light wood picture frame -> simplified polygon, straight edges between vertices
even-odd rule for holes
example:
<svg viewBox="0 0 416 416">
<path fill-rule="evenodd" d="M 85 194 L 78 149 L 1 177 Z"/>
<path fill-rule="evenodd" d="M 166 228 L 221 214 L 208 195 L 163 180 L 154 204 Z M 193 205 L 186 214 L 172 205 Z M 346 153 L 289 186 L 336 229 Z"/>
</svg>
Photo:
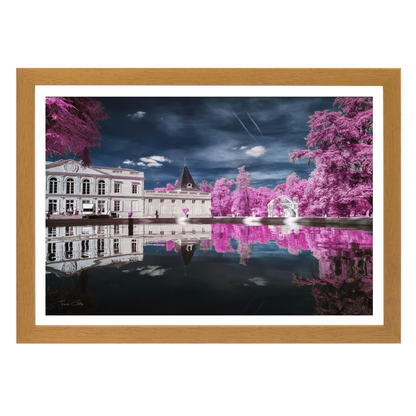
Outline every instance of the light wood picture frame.
<svg viewBox="0 0 416 416">
<path fill-rule="evenodd" d="M 401 343 L 401 135 L 401 69 L 31 69 L 17 69 L 17 295 L 17 343 Z M 35 89 L 36 85 L 274 85 L 307 86 L 383 86 L 384 141 L 384 325 L 301 325 L 233 326 L 229 325 L 215 326 L 180 326 L 176 325 L 156 326 L 99 325 L 95 326 L 35 325 L 35 108 Z"/>
</svg>

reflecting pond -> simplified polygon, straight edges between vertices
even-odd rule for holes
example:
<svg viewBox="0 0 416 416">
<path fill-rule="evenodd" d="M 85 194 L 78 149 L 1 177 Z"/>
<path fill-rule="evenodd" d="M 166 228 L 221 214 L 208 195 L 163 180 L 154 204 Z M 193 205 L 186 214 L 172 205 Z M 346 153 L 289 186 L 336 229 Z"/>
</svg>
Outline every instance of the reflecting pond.
<svg viewBox="0 0 416 416">
<path fill-rule="evenodd" d="M 372 232 L 357 229 L 327 228 L 299 226 L 252 226 L 228 224 L 135 224 L 129 233 L 128 225 L 108 225 L 53 227 L 46 227 L 46 315 L 292 315 L 372 315 Z"/>
</svg>

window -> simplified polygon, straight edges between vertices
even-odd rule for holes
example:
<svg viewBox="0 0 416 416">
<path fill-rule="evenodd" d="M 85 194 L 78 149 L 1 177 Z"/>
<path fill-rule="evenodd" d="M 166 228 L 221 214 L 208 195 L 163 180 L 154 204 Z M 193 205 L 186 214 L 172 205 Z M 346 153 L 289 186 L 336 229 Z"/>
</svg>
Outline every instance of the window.
<svg viewBox="0 0 416 416">
<path fill-rule="evenodd" d="M 186 201 L 187 200 L 182 200 L 182 203 L 185 203 Z"/>
<path fill-rule="evenodd" d="M 90 193 L 90 181 L 86 179 L 85 178 L 82 182 L 82 194 L 87 195 L 91 194 Z"/>
<path fill-rule="evenodd" d="M 50 178 L 49 183 L 49 193 L 56 194 L 57 192 L 57 179 L 55 178 Z"/>
<path fill-rule="evenodd" d="M 113 244 L 114 254 L 119 254 L 119 239 L 114 239 Z"/>
<path fill-rule="evenodd" d="M 164 235 L 164 231 L 160 231 L 160 235 Z"/>
<path fill-rule="evenodd" d="M 170 201 L 173 203 L 175 203 L 175 200 L 173 199 Z"/>
<path fill-rule="evenodd" d="M 68 179 L 66 182 L 66 193 L 69 194 L 74 194 L 74 180 L 72 179 Z"/>
<path fill-rule="evenodd" d="M 192 200 L 193 205 L 195 202 L 195 200 Z"/>
<path fill-rule="evenodd" d="M 97 203 L 97 209 L 101 212 L 105 212 L 105 201 L 103 200 L 98 200 Z"/>
<path fill-rule="evenodd" d="M 48 227 L 48 237 L 56 237 L 57 235 L 57 227 Z"/>
<path fill-rule="evenodd" d="M 149 232 L 148 230 L 148 234 L 151 235 L 152 233 L 151 229 Z"/>
<path fill-rule="evenodd" d="M 69 226 L 65 227 L 65 236 L 74 236 L 74 227 L 72 226 Z"/>
<path fill-rule="evenodd" d="M 187 183 L 187 188 L 192 188 L 192 184 L 191 183 Z"/>
<path fill-rule="evenodd" d="M 115 200 L 114 203 L 114 211 L 120 211 L 120 205 L 121 205 L 119 200 Z"/>
<path fill-rule="evenodd" d="M 176 234 L 176 231 L 174 230 L 172 230 L 171 234 L 174 235 Z"/>
<path fill-rule="evenodd" d="M 98 239 L 97 242 L 97 253 L 99 257 L 100 257 L 104 256 L 104 239 Z"/>
<path fill-rule="evenodd" d="M 161 198 L 160 203 L 164 203 L 164 199 L 162 199 Z"/>
<path fill-rule="evenodd" d="M 69 212 L 67 211 L 72 211 L 74 210 L 75 202 L 74 200 L 66 200 L 66 211 Z"/>
<path fill-rule="evenodd" d="M 48 255 L 47 257 L 48 261 L 55 261 L 56 259 L 56 243 L 49 243 L 48 246 Z"/>
<path fill-rule="evenodd" d="M 138 192 L 138 184 L 132 184 L 132 192 L 133 194 L 137 194 Z"/>
<path fill-rule="evenodd" d="M 132 239 L 131 244 L 131 252 L 133 253 L 137 252 L 137 241 L 136 239 Z"/>
<path fill-rule="evenodd" d="M 52 213 L 57 212 L 57 200 L 49 200 L 48 207 L 49 212 Z"/>
<path fill-rule="evenodd" d="M 119 183 L 115 183 L 114 186 L 114 192 L 116 193 L 120 193 L 121 191 L 121 184 Z"/>
<path fill-rule="evenodd" d="M 149 199 L 148 202 L 151 203 L 152 203 L 152 199 Z"/>
<path fill-rule="evenodd" d="M 81 243 L 81 257 L 84 258 L 88 258 L 89 256 L 89 248 L 90 250 L 89 240 L 82 240 Z"/>
<path fill-rule="evenodd" d="M 105 181 L 103 180 L 99 180 L 98 183 L 98 194 L 100 195 L 104 195 L 106 194 L 105 189 Z"/>
<path fill-rule="evenodd" d="M 64 257 L 67 259 L 72 259 L 73 257 L 73 242 L 65 242 L 65 248 Z"/>
<path fill-rule="evenodd" d="M 205 202 L 205 200 L 202 200 L 201 203 L 204 204 Z"/>
</svg>

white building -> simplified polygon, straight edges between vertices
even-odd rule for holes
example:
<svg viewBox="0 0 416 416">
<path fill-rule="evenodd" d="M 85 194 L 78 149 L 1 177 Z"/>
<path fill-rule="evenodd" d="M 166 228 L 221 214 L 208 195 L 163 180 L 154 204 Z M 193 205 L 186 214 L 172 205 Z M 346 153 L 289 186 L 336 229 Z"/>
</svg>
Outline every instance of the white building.
<svg viewBox="0 0 416 416">
<path fill-rule="evenodd" d="M 187 167 L 185 165 L 173 191 L 166 191 L 145 190 L 145 217 L 155 217 L 156 213 L 160 218 L 166 218 L 185 217 L 184 208 L 190 209 L 187 213 L 189 217 L 211 217 L 211 194 L 202 192 L 195 183 Z"/>
<path fill-rule="evenodd" d="M 127 217 L 129 211 L 133 211 L 133 217 L 143 217 L 144 209 L 144 176 L 143 172 L 122 168 L 96 167 L 85 167 L 73 160 L 62 160 L 46 164 L 46 212 L 51 212 L 52 214 L 82 212 L 82 205 L 90 203 L 95 204 L 95 211 L 100 213 L 107 214 L 115 211 L 119 217 Z"/>
<path fill-rule="evenodd" d="M 94 212 L 102 214 L 116 213 L 119 218 L 127 218 L 129 212 L 133 212 L 133 218 L 150 217 L 169 218 L 186 216 L 182 209 L 189 208 L 188 217 L 211 217 L 211 195 L 200 191 L 185 165 L 173 191 L 164 191 L 144 190 L 144 173 L 131 169 L 123 168 L 95 167 L 85 167 L 73 160 L 61 160 L 57 162 L 46 162 L 45 203 L 45 210 L 53 215 L 62 213 L 69 214 L 82 211 L 84 204 L 94 204 Z"/>
</svg>

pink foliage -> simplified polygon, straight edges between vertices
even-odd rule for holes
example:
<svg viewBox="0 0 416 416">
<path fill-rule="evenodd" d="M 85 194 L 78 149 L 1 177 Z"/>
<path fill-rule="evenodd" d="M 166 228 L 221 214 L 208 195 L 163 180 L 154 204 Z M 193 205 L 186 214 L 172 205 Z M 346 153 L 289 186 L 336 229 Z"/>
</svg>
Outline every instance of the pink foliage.
<svg viewBox="0 0 416 416">
<path fill-rule="evenodd" d="M 217 180 L 212 191 L 211 196 L 211 212 L 213 216 L 226 216 L 231 214 L 231 210 L 232 202 L 230 192 L 231 187 L 234 183 L 233 179 L 229 181 L 225 178 L 221 178 L 223 179 Z"/>
<path fill-rule="evenodd" d="M 233 226 L 230 224 L 212 224 L 212 237 L 213 245 L 216 252 L 221 253 L 233 252 L 234 251 L 231 244 L 231 238 L 233 230 Z"/>
<path fill-rule="evenodd" d="M 211 244 L 206 243 L 204 248 L 213 247 L 218 253 L 225 253 L 235 251 L 240 254 L 240 265 L 246 265 L 250 257 L 251 246 L 257 243 L 264 244 L 274 241 L 281 248 L 287 249 L 290 254 L 298 254 L 303 250 L 309 250 L 319 261 L 319 276 L 311 272 L 311 277 L 304 277 L 299 274 L 294 274 L 294 282 L 299 285 L 307 285 L 312 286 L 312 292 L 317 302 L 316 314 L 359 314 L 364 315 L 372 313 L 372 296 L 373 280 L 372 261 L 373 243 L 372 232 L 334 228 L 301 227 L 297 230 L 289 229 L 284 226 L 255 226 L 249 227 L 231 224 L 213 224 L 212 230 Z M 232 249 L 232 239 L 236 240 L 238 245 L 237 251 Z"/>
<path fill-rule="evenodd" d="M 237 224 L 212 224 L 211 244 L 218 253 L 233 252 L 232 239 L 236 240 L 238 244 L 237 252 L 241 255 L 240 264 L 246 264 L 251 249 L 250 244 L 265 244 L 275 241 L 279 247 L 287 249 L 290 253 L 297 254 L 303 250 L 309 250 L 320 262 L 320 283 L 336 285 L 343 280 L 350 278 L 354 269 L 361 268 L 357 273 L 361 280 L 363 288 L 367 291 L 372 290 L 372 254 L 373 240 L 372 233 L 367 231 L 332 228 L 306 227 L 302 226 L 297 230 L 289 229 L 284 226 L 254 226 L 248 227 Z M 306 280 L 302 284 L 314 284 L 318 281 Z"/>
<path fill-rule="evenodd" d="M 296 150 L 291 153 L 291 161 L 306 158 L 315 162 L 316 168 L 311 174 L 304 189 L 302 201 L 303 216 L 323 216 L 323 215 L 344 217 L 351 216 L 365 216 L 367 211 L 372 212 L 373 186 L 373 136 L 372 132 L 373 124 L 373 105 L 372 98 L 354 97 L 340 97 L 335 100 L 334 105 L 339 107 L 343 111 L 335 112 L 321 111 L 310 117 L 310 132 L 306 139 L 308 150 Z"/>
<path fill-rule="evenodd" d="M 268 217 L 268 204 L 274 197 L 273 191 L 268 188 L 264 187 L 258 188 L 249 188 L 250 211 L 249 215 L 254 215 L 258 217 Z"/>
<path fill-rule="evenodd" d="M 245 166 L 241 166 L 243 167 L 238 168 L 239 175 L 237 176 L 236 183 L 237 188 L 232 194 L 232 203 L 231 212 L 236 215 L 243 216 L 249 216 L 251 212 L 250 193 L 249 188 L 250 184 L 249 173 L 245 171 Z"/>
<path fill-rule="evenodd" d="M 203 182 L 199 184 L 199 186 L 202 192 L 206 193 L 210 193 L 212 192 L 214 187 L 206 182 L 207 181 L 203 181 Z"/>
<path fill-rule="evenodd" d="M 169 183 L 165 186 L 167 187 L 154 188 L 155 191 L 170 191 L 174 190 L 175 187 L 171 184 Z"/>
<path fill-rule="evenodd" d="M 175 250 L 175 246 L 173 241 L 167 241 L 166 244 L 166 251 L 171 251 L 172 249 Z"/>
<path fill-rule="evenodd" d="M 101 103 L 90 98 L 82 97 L 46 97 L 46 156 L 63 156 L 72 153 L 87 167 L 91 164 L 90 149 L 100 145 L 101 137 L 99 133 L 99 127 L 98 120 L 103 120 L 109 117 L 104 113 Z"/>
</svg>

